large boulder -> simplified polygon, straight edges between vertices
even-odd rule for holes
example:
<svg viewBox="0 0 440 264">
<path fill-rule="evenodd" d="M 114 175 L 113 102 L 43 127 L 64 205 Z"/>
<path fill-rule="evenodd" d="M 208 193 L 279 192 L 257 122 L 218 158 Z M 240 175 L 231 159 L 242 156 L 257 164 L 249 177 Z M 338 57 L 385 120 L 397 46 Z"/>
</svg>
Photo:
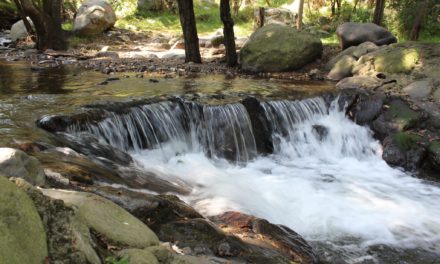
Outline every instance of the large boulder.
<svg viewBox="0 0 440 264">
<path fill-rule="evenodd" d="M 89 36 L 98 34 L 110 28 L 115 24 L 116 20 L 116 16 L 114 11 L 111 5 L 105 0 L 87 0 L 79 7 L 74 23 L 74 30 L 77 34 L 85 36 Z"/>
<path fill-rule="evenodd" d="M 48 254 L 45 231 L 40 217 L 35 206 L 30 198 L 24 192 L 17 188 L 14 184 L 4 177 L 0 177 L 0 257 L 1 263 L 22 263 L 37 264 L 46 263 L 46 259 Z"/>
<path fill-rule="evenodd" d="M 80 223 L 85 225 L 88 229 L 93 230 L 105 236 L 107 240 L 122 245 L 134 248 L 145 248 L 158 245 L 159 241 L 157 237 L 147 226 L 123 209 L 112 202 L 99 196 L 90 193 L 70 191 L 43 189 L 43 194 L 52 198 L 62 200 L 67 206 L 77 208 L 76 215 Z"/>
<path fill-rule="evenodd" d="M 24 152 L 20 150 L 11 148 L 0 148 L 0 174 L 11 177 L 18 177 L 23 178 L 35 185 L 43 186 L 45 182 L 45 175 L 42 167 L 39 161 L 34 157 L 29 156 Z"/>
<path fill-rule="evenodd" d="M 25 38 L 29 35 L 26 28 L 24 23 L 23 20 L 19 20 L 19 21 L 13 24 L 10 31 L 10 37 L 12 41 L 15 41 L 19 39 Z M 27 18 L 27 19 L 32 27 L 34 27 L 32 20 L 28 17 Z"/>
<path fill-rule="evenodd" d="M 342 50 L 352 46 L 356 46 L 364 42 L 369 41 L 373 42 L 377 45 L 384 45 L 393 43 L 397 42 L 396 37 L 390 32 L 386 29 L 375 24 L 371 23 L 360 23 L 348 22 L 338 26 L 336 31 Z"/>
<path fill-rule="evenodd" d="M 263 27 L 254 32 L 240 52 L 240 60 L 242 69 L 249 72 L 278 72 L 298 69 L 320 57 L 322 54 L 323 49 L 321 41 L 318 37 L 305 32 L 299 31 L 293 28 L 286 26 L 272 24 Z"/>
<path fill-rule="evenodd" d="M 264 11 L 264 15 L 263 17 L 264 21 L 261 21 L 260 8 L 256 8 L 254 11 L 254 24 L 255 26 L 263 24 L 263 25 L 276 24 L 291 26 L 295 25 L 296 20 L 295 15 L 293 12 L 288 9 L 282 8 L 265 8 Z"/>
</svg>

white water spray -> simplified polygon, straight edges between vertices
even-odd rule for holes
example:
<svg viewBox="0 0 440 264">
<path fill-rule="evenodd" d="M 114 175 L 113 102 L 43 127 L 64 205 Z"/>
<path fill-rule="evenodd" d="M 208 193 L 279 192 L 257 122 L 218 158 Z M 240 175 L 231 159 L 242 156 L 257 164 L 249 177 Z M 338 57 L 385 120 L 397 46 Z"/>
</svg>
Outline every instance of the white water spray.
<svg viewBox="0 0 440 264">
<path fill-rule="evenodd" d="M 328 109 L 322 99 L 312 99 L 300 102 L 290 102 L 284 101 L 264 103 L 263 107 L 273 127 L 274 132 L 275 153 L 269 156 L 257 158 L 242 166 L 232 164 L 222 159 L 210 159 L 200 149 L 176 154 L 172 142 L 162 143 L 162 149 L 146 150 L 132 154 L 148 170 L 160 171 L 172 178 L 177 177 L 191 184 L 193 188 L 191 195 L 183 198 L 205 215 L 214 215 L 229 210 L 236 210 L 262 217 L 272 222 L 289 226 L 310 241 L 319 241 L 349 245 L 353 243 L 360 248 L 382 243 L 400 247 L 419 247 L 440 252 L 440 188 L 424 183 L 400 170 L 389 167 L 381 158 L 381 145 L 373 139 L 369 129 L 356 125 L 334 106 Z"/>
</svg>

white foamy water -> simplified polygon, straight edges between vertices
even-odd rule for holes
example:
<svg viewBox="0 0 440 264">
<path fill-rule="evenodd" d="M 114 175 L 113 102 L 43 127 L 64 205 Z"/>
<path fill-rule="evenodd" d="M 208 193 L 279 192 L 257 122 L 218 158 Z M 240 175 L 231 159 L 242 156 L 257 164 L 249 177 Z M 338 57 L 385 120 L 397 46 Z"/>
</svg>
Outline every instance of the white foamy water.
<svg viewBox="0 0 440 264">
<path fill-rule="evenodd" d="M 185 153 L 176 153 L 175 146 L 186 142 L 173 142 L 162 144 L 162 148 L 133 153 L 134 157 L 148 170 L 158 171 L 167 175 L 171 179 L 176 178 L 187 182 L 194 188 L 190 196 L 181 197 L 205 215 L 214 215 L 230 210 L 236 210 L 248 213 L 267 219 L 272 222 L 288 226 L 302 235 L 310 241 L 336 242 L 347 241 L 356 241 L 356 246 L 361 248 L 374 244 L 383 243 L 403 247 L 422 247 L 429 250 L 440 251 L 440 188 L 424 183 L 400 170 L 389 167 L 381 158 L 381 145 L 372 138 L 370 131 L 349 121 L 342 112 L 332 109 L 329 114 L 325 111 L 321 111 L 323 102 L 317 101 L 310 104 L 285 107 L 281 102 L 265 104 L 264 107 L 268 114 L 279 115 L 271 118 L 278 134 L 274 135 L 275 153 L 265 157 L 259 157 L 241 166 L 235 165 L 221 159 L 211 159 L 205 156 L 204 152 L 195 150 Z M 321 140 L 316 130 L 316 124 L 328 129 Z M 293 122 L 289 114 L 298 111 L 303 117 Z"/>
</svg>

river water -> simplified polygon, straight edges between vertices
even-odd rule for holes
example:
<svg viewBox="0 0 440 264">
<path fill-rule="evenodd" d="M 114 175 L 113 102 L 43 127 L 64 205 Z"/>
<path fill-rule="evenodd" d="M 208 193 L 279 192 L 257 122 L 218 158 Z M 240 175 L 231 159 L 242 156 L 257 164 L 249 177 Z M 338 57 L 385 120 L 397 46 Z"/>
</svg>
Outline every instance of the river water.
<svg viewBox="0 0 440 264">
<path fill-rule="evenodd" d="M 316 95 L 333 89 L 327 85 L 236 79 L 229 80 L 221 76 L 212 76 L 196 79 L 176 78 L 170 79 L 158 78 L 159 83 L 149 81 L 150 77 L 138 78 L 133 75 L 116 75 L 122 79 L 103 85 L 97 85 L 108 77 L 96 72 L 86 72 L 73 68 L 42 69 L 31 71 L 29 65 L 21 63 L 0 62 L 0 144 L 5 145 L 18 141 L 43 141 L 50 137 L 48 133 L 36 128 L 34 121 L 45 115 L 73 114 L 82 111 L 81 106 L 87 104 L 181 95 L 189 95 L 206 104 L 196 115 L 193 111 L 190 118 L 182 119 L 170 103 L 163 103 L 147 106 L 126 116 L 116 116 L 89 127 L 88 131 L 107 143 L 130 152 L 142 169 L 155 172 L 170 181 L 183 181 L 192 186 L 192 192 L 182 198 L 206 216 L 218 214 L 230 210 L 236 210 L 262 217 L 272 222 L 288 226 L 303 236 L 314 245 L 330 249 L 350 263 L 373 258 L 368 252 L 370 246 L 380 244 L 401 248 L 419 248 L 433 252 L 440 252 L 440 188 L 415 178 L 402 170 L 388 166 L 381 158 L 381 144 L 373 139 L 371 131 L 348 120 L 335 103 L 329 105 Z M 257 95 L 264 98 L 262 106 L 272 128 L 273 155 L 256 155 L 254 133 L 248 122 L 249 118 L 241 104 L 234 102 L 248 94 Z M 148 142 L 149 150 L 133 142 Z M 182 120 L 189 120 L 185 127 L 178 127 Z M 134 126 L 116 126 L 123 121 Z M 143 124 L 144 130 L 139 132 L 136 124 Z M 314 98 L 300 101 L 294 100 L 305 97 Z M 145 128 L 153 122 L 150 132 Z M 218 102 L 230 104 L 218 107 Z"/>
<path fill-rule="evenodd" d="M 193 188 L 191 195 L 183 198 L 205 215 L 214 215 L 231 210 L 242 211 L 288 226 L 302 235 L 309 241 L 323 243 L 355 264 L 357 260 L 372 258 L 367 252 L 370 245 L 384 244 L 402 248 L 420 247 L 435 252 L 440 252 L 440 188 L 424 183 L 401 170 L 389 167 L 381 158 L 381 145 L 373 138 L 370 130 L 355 124 L 333 105 L 329 110 L 321 98 L 302 102 L 278 101 L 266 103 L 264 107 L 277 129 L 274 134 L 275 150 L 273 155 L 257 157 L 245 164 L 237 165 L 218 158 L 208 158 L 202 148 L 187 147 L 190 151 L 182 153 L 182 145 L 187 145 L 188 141 L 171 141 L 156 149 L 132 153 L 146 170 L 160 172 L 171 181 L 175 178 L 188 182 Z M 326 135 L 320 135 L 315 131 L 316 124 L 326 128 Z"/>
</svg>

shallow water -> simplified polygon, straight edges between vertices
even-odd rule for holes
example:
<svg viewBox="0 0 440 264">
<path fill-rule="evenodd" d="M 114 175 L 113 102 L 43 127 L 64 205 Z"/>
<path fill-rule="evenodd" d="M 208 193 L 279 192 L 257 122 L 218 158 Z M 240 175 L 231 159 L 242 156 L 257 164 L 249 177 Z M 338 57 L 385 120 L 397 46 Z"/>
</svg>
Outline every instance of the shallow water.
<svg viewBox="0 0 440 264">
<path fill-rule="evenodd" d="M 155 77 L 136 78 L 134 73 L 126 74 L 120 73 L 112 76 L 121 78 L 116 81 L 111 81 L 106 85 L 98 85 L 110 76 L 94 71 L 86 71 L 73 67 L 66 66 L 58 68 L 41 68 L 33 71 L 30 64 L 25 62 L 11 62 L 0 60 L 0 144 L 4 145 L 16 140 L 36 140 L 46 136 L 44 132 L 35 126 L 35 121 L 45 115 L 59 115 L 77 113 L 83 105 L 105 103 L 109 101 L 129 101 L 154 97 L 162 97 L 188 95 L 203 100 L 215 101 L 212 96 L 225 100 L 238 100 L 247 95 L 252 94 L 264 97 L 278 97 L 287 95 L 292 98 L 304 97 L 333 90 L 332 84 L 324 83 L 296 83 L 277 81 L 240 79 L 242 78 L 228 79 L 220 75 L 202 76 L 198 78 L 171 78 Z M 150 78 L 157 79 L 158 83 L 149 82 Z"/>
</svg>

